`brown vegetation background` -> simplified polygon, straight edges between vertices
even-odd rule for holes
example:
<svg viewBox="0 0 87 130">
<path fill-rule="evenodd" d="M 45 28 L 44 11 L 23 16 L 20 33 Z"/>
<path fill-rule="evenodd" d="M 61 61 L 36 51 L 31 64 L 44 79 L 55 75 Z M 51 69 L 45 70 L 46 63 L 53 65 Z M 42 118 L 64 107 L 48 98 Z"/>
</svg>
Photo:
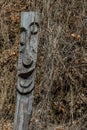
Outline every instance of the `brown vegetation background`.
<svg viewBox="0 0 87 130">
<path fill-rule="evenodd" d="M 38 57 L 36 69 L 36 76 L 34 100 L 33 109 L 33 113 L 30 126 L 30 130 L 87 130 L 87 80 L 86 82 L 87 76 L 87 55 L 86 51 L 87 47 L 87 0 L 0 0 L 0 124 L 1 130 L 12 130 L 15 109 L 16 97 L 17 75 L 18 46 L 20 41 L 20 11 L 38 11 L 42 13 L 42 17 L 39 34 L 39 40 Z"/>
</svg>

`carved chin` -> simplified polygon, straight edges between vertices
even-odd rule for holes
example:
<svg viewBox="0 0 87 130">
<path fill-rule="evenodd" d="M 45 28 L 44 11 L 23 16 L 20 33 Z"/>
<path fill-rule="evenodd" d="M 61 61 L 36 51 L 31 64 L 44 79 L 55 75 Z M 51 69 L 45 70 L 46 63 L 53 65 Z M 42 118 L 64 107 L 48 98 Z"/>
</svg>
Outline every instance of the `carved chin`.
<svg viewBox="0 0 87 130">
<path fill-rule="evenodd" d="M 29 79 L 23 81 L 22 79 L 22 83 L 20 79 L 19 79 L 18 83 L 18 87 L 17 88 L 18 92 L 20 92 L 22 94 L 27 94 L 31 92 L 34 88 L 34 81 L 32 79 L 29 83 Z"/>
<path fill-rule="evenodd" d="M 23 79 L 19 81 L 20 87 L 25 88 L 29 88 L 27 87 L 31 86 L 32 82 L 32 80 L 29 81 L 29 79 L 25 80 Z"/>
</svg>

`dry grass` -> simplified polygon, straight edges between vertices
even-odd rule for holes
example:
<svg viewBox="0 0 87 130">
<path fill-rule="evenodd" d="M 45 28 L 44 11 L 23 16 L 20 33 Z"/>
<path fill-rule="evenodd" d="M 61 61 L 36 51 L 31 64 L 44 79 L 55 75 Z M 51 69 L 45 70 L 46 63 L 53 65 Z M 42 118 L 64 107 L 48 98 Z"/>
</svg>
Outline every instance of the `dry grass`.
<svg viewBox="0 0 87 130">
<path fill-rule="evenodd" d="M 19 1 L 6 0 L 6 1 L 1 0 L 0 3 L 0 31 L 0 68 L 1 73 L 0 84 L 1 88 L 0 93 L 0 98 L 1 102 L 0 106 L 1 114 L 1 118 L 2 130 L 7 130 L 10 124 L 12 126 L 14 115 L 15 102 L 16 94 L 15 92 L 17 83 L 17 62 L 18 50 L 20 31 L 20 11 L 28 11 L 32 10 L 41 12 L 42 16 L 42 20 L 39 35 L 39 41 L 38 60 L 36 70 L 37 68 L 37 76 L 35 86 L 35 94 L 34 109 L 31 121 L 30 128 L 32 130 L 42 130 L 55 129 L 59 130 L 63 129 L 70 130 L 70 129 L 75 130 L 86 130 L 87 126 L 86 122 L 87 116 L 83 117 L 87 114 L 86 106 L 87 108 L 87 82 L 86 84 L 87 72 L 86 68 L 87 66 L 87 56 L 86 51 L 87 47 L 86 42 L 87 44 L 87 4 L 86 0 L 76 0 L 78 1 L 72 0 L 73 1 L 65 0 L 42 0 L 44 1 L 38 0 L 36 2 L 36 6 L 34 0 L 28 1 L 29 0 L 23 1 L 19 0 Z M 60 128 L 59 124 L 61 124 L 63 128 Z"/>
</svg>

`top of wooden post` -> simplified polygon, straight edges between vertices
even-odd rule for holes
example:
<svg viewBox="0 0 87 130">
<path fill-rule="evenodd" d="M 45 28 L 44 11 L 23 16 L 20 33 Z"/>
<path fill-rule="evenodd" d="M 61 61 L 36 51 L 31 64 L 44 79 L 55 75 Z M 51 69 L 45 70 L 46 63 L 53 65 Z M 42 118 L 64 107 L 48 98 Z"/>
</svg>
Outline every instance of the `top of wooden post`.
<svg viewBox="0 0 87 130">
<path fill-rule="evenodd" d="M 27 28 L 28 28 L 29 23 L 33 23 L 34 22 L 39 24 L 41 20 L 41 14 L 37 12 L 29 11 L 31 12 L 21 12 L 21 24 L 22 28 L 23 26 Z"/>
</svg>

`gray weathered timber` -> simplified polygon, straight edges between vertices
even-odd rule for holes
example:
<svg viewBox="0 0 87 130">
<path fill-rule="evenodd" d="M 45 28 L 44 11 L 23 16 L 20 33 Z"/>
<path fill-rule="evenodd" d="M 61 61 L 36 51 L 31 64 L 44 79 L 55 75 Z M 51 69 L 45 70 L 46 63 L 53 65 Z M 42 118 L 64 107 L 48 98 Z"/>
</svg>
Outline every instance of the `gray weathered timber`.
<svg viewBox="0 0 87 130">
<path fill-rule="evenodd" d="M 31 118 L 32 112 L 33 95 L 34 89 L 35 70 L 36 60 L 37 62 L 37 57 L 38 39 L 38 31 L 40 20 L 40 14 L 36 12 L 21 12 L 21 26 L 20 31 L 21 35 L 20 40 L 19 52 L 18 63 L 18 77 L 17 94 L 17 98 L 16 107 L 14 123 L 14 130 L 28 130 L 29 128 L 29 123 Z"/>
</svg>

